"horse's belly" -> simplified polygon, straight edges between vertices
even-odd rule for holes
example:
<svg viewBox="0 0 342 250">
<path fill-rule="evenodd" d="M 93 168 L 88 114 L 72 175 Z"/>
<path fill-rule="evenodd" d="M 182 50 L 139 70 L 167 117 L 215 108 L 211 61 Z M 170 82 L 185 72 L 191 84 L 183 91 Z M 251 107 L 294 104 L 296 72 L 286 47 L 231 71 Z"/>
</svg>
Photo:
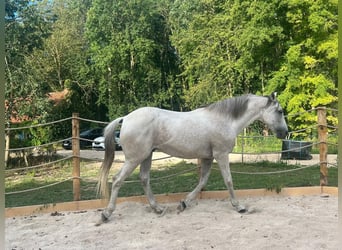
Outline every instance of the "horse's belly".
<svg viewBox="0 0 342 250">
<path fill-rule="evenodd" d="M 194 147 L 190 147 L 180 145 L 177 147 L 172 146 L 168 145 L 162 145 L 156 148 L 156 149 L 169 155 L 175 157 L 187 159 L 206 158 L 211 158 L 213 157 L 212 152 L 209 147 L 210 146 Z"/>
</svg>

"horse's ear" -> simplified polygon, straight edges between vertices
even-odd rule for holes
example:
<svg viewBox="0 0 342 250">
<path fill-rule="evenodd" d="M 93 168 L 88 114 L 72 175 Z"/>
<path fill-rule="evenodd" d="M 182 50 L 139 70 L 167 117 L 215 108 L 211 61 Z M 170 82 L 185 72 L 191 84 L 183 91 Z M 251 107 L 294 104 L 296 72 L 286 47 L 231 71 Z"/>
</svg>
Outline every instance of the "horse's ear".
<svg viewBox="0 0 342 250">
<path fill-rule="evenodd" d="M 277 97 L 277 92 L 272 92 L 270 96 L 270 98 L 272 101 L 276 101 Z"/>
</svg>

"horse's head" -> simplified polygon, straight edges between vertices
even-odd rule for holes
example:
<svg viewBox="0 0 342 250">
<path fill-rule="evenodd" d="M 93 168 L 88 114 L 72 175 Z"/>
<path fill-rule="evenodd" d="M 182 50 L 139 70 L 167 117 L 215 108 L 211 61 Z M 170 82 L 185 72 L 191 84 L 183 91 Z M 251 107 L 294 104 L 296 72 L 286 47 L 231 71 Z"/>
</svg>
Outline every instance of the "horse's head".
<svg viewBox="0 0 342 250">
<path fill-rule="evenodd" d="M 288 128 L 284 117 L 284 113 L 282 108 L 276 98 L 276 92 L 273 92 L 269 97 L 268 95 L 268 100 L 267 104 L 262 113 L 262 121 L 267 124 L 267 125 L 272 131 L 276 136 L 276 137 L 280 139 L 284 139 L 287 136 L 288 132 Z"/>
</svg>

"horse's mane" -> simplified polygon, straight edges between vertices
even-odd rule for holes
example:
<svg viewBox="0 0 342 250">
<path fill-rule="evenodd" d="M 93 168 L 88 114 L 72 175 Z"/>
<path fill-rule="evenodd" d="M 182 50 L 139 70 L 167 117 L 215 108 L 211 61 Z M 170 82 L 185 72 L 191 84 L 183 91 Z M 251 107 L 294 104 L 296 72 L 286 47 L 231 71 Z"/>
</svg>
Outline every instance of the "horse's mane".
<svg viewBox="0 0 342 250">
<path fill-rule="evenodd" d="M 241 96 L 235 97 L 222 100 L 211 104 L 206 107 L 205 108 L 211 111 L 221 114 L 228 115 L 235 119 L 237 119 L 243 115 L 247 109 L 248 107 L 248 103 L 250 96 L 251 95 L 243 95 Z"/>
</svg>

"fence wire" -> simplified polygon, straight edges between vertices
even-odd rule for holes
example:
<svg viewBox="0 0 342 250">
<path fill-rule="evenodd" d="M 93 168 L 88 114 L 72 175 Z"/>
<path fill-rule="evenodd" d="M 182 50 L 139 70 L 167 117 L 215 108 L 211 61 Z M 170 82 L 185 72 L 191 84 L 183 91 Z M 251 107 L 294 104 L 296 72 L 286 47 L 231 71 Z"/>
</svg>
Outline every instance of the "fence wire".
<svg viewBox="0 0 342 250">
<path fill-rule="evenodd" d="M 70 177 L 72 178 L 70 178 L 63 180 L 50 184 L 45 185 L 38 187 L 24 190 L 9 192 L 5 192 L 5 195 L 22 194 L 21 193 L 31 192 L 36 191 L 50 187 L 55 186 L 68 181 L 74 179 L 74 178 Z"/>
<path fill-rule="evenodd" d="M 48 122 L 42 124 L 38 124 L 27 126 L 20 127 L 14 128 L 5 128 L 5 131 L 8 131 L 21 130 L 33 128 L 47 126 L 59 123 L 70 120 L 73 118 L 71 117 L 63 119 L 61 119 L 56 121 Z"/>
<path fill-rule="evenodd" d="M 337 167 L 337 165 L 332 163 L 324 162 L 320 162 L 316 164 L 290 169 L 265 172 L 252 172 L 230 171 L 235 174 L 252 175 L 267 175 L 282 174 L 301 170 L 317 166 L 322 163 L 328 164 L 333 167 Z M 6 169 L 5 172 L 16 172 L 35 169 L 44 167 L 49 165 L 58 164 L 64 161 L 70 160 L 76 156 L 68 156 L 61 159 L 33 166 L 24 167 L 20 168 Z M 50 187 L 55 186 L 60 184 L 74 179 L 76 177 L 72 177 L 50 184 L 40 186 L 40 187 L 17 191 L 9 192 L 5 192 L 6 195 L 20 194 L 22 193 L 31 192 Z M 58 144 L 65 140 L 70 140 L 73 138 L 69 136 L 69 138 L 48 143 L 37 146 L 34 146 L 8 149 L 12 152 L 18 151 L 30 150 L 42 147 L 47 147 L 53 145 Z M 6 128 L 5 131 L 18 130 L 28 129 L 37 127 L 53 125 L 54 124 L 71 120 L 73 118 L 71 117 L 48 123 L 21 127 L 15 128 Z M 183 174 L 191 172 L 199 168 L 197 166 L 188 170 L 162 177 L 156 178 L 151 178 L 151 182 L 157 182 L 161 180 L 165 180 L 170 179 Z M 313 142 L 309 145 L 303 146 L 297 148 L 293 148 L 288 150 L 275 151 L 262 153 L 263 154 L 279 154 L 293 151 L 294 150 L 299 150 L 303 148 L 315 146 L 322 142 Z M 317 129 L 318 126 L 326 126 L 331 129 L 337 129 L 337 127 L 324 124 L 318 124 L 306 128 L 290 132 L 289 135 L 296 133 L 305 131 L 309 129 Z M 105 122 L 82 118 L 77 119 L 88 122 L 106 125 L 109 122 Z M 296 116 L 301 115 L 307 112 L 312 112 L 317 110 L 319 108 L 315 108 L 304 112 L 300 112 L 295 114 L 291 114 L 291 116 Z M 90 161 L 104 161 L 101 159 L 97 159 L 86 157 L 79 157 L 80 159 Z M 140 180 L 126 180 L 125 183 L 135 183 L 140 182 Z M 172 156 L 161 157 L 161 158 L 154 159 L 151 161 L 157 161 L 166 159 Z M 337 146 L 336 143 L 327 142 L 328 145 Z M 338 110 L 328 108 L 326 109 L 334 112 L 338 112 Z M 78 137 L 77 140 L 93 141 Z M 120 160 L 116 160 L 113 162 L 120 163 L 124 162 Z M 244 152 L 238 154 L 256 154 L 254 153 L 250 153 Z M 82 180 L 86 180 L 88 178 L 79 178 Z M 212 169 L 220 170 L 216 168 Z M 238 152 L 234 152 L 235 154 Z"/>
<path fill-rule="evenodd" d="M 5 169 L 5 173 L 10 172 L 17 172 L 22 171 L 35 169 L 40 168 L 47 166 L 56 164 L 73 158 L 73 156 L 69 156 L 53 161 L 52 161 L 45 163 L 40 164 L 33 166 L 18 168 L 9 169 Z"/>
</svg>

